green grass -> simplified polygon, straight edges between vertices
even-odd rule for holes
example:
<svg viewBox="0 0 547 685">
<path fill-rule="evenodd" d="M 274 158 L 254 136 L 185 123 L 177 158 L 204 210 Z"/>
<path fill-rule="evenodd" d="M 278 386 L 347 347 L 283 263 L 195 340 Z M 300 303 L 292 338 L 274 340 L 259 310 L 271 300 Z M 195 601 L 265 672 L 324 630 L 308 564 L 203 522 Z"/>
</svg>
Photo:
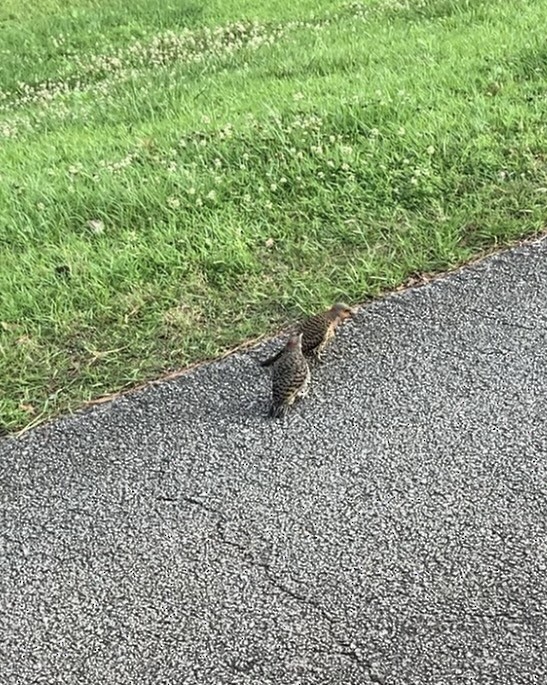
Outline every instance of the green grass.
<svg viewBox="0 0 547 685">
<path fill-rule="evenodd" d="M 367 2 L 232 0 L 70 0 L 6 0 L 0 10 L 0 423 L 8 430 L 17 429 L 98 397 L 216 354 L 245 339 L 266 333 L 304 310 L 315 310 L 339 298 L 355 301 L 398 285 L 413 272 L 441 270 L 457 265 L 481 251 L 544 230 L 547 210 L 547 39 L 547 4 L 531 0 L 378 0 Z"/>
</svg>

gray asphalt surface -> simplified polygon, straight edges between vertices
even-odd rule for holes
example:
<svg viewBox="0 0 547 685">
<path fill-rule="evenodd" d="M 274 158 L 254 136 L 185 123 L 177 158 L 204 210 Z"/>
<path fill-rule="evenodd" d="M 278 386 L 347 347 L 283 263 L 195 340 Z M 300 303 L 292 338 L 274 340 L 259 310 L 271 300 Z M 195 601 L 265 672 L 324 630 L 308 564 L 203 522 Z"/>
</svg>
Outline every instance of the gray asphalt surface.
<svg viewBox="0 0 547 685">
<path fill-rule="evenodd" d="M 547 683 L 547 344 L 547 241 L 492 258 L 435 283 L 370 304 L 342 330 L 313 378 L 312 392 L 284 425 L 265 419 L 270 375 L 255 364 L 265 347 L 199 368 L 187 375 L 39 429 L 20 439 L 0 442 L 0 681 L 2 685 L 143 684 L 317 685 L 382 682 L 388 685 L 543 684 Z"/>
</svg>

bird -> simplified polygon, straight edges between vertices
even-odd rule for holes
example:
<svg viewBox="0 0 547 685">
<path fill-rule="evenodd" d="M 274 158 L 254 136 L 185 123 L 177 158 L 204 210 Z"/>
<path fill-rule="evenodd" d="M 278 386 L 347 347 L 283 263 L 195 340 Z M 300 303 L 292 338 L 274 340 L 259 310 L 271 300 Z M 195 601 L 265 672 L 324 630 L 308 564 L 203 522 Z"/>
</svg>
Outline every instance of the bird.
<svg viewBox="0 0 547 685">
<path fill-rule="evenodd" d="M 334 336 L 335 331 L 339 324 L 349 317 L 353 315 L 354 310 L 345 303 L 337 302 L 330 309 L 322 313 L 314 315 L 306 319 L 298 325 L 297 331 L 303 333 L 302 342 L 302 350 L 304 355 L 308 356 L 314 356 L 317 361 L 321 361 L 321 356 L 325 347 Z M 273 356 L 260 363 L 262 367 L 268 367 L 275 363 L 284 350 L 281 350 Z"/>
<path fill-rule="evenodd" d="M 292 404 L 297 400 L 306 396 L 309 388 L 311 374 L 307 361 L 302 352 L 302 343 L 303 333 L 293 332 L 287 343 L 273 364 L 272 373 L 272 400 L 269 413 L 271 418 L 283 418 Z"/>
</svg>

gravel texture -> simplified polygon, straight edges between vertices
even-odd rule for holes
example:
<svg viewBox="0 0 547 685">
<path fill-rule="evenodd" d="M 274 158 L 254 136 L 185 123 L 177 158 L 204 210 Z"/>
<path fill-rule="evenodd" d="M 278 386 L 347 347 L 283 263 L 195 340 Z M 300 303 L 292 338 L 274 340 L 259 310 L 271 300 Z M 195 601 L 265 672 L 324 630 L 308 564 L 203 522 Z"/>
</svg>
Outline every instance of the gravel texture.
<svg viewBox="0 0 547 685">
<path fill-rule="evenodd" d="M 313 376 L 311 393 L 283 423 L 266 419 L 270 374 L 256 364 L 272 344 L 204 366 L 181 377 L 0 443 L 0 680 L 3 685 L 64 684 L 334 685 L 375 682 L 387 685 L 543 684 L 547 683 L 547 342 L 547 245 L 545 241 L 499 255 L 425 286 L 365 306 L 341 331 Z"/>
</svg>

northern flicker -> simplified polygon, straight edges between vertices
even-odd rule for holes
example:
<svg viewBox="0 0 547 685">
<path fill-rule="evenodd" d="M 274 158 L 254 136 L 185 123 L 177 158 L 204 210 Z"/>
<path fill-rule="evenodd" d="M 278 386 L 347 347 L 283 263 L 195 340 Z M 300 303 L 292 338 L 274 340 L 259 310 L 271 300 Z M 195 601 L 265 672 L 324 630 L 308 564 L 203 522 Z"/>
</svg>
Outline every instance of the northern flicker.
<svg viewBox="0 0 547 685">
<path fill-rule="evenodd" d="M 308 363 L 302 352 L 302 333 L 295 332 L 290 337 L 286 345 L 277 357 L 272 370 L 272 401 L 269 414 L 273 418 L 280 418 L 284 416 L 289 408 L 296 400 L 306 396 L 309 387 L 310 373 Z"/>
<path fill-rule="evenodd" d="M 336 303 L 330 309 L 325 312 L 311 316 L 298 325 L 297 331 L 303 333 L 302 344 L 302 350 L 304 355 L 309 356 L 314 356 L 319 362 L 323 350 L 330 340 L 334 337 L 336 329 L 340 323 L 353 314 L 353 310 L 347 305 L 343 303 Z M 280 350 L 277 354 L 261 363 L 261 366 L 266 367 L 270 366 L 277 361 L 284 350 Z"/>
</svg>

